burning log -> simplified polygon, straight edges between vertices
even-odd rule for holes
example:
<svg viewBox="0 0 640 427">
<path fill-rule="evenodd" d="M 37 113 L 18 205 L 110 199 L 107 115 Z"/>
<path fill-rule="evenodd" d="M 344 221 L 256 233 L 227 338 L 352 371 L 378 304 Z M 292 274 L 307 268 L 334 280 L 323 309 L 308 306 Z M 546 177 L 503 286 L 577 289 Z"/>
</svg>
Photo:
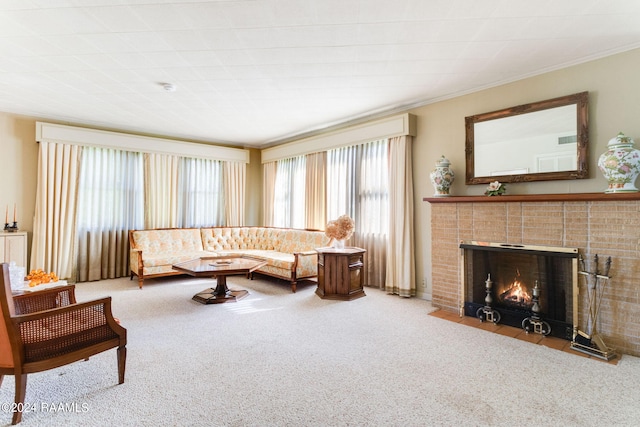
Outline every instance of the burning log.
<svg viewBox="0 0 640 427">
<path fill-rule="evenodd" d="M 532 297 L 527 290 L 526 286 L 524 286 L 519 280 L 515 280 L 506 291 L 502 292 L 499 296 L 500 300 L 504 303 L 521 307 L 528 308 L 532 305 Z"/>
</svg>

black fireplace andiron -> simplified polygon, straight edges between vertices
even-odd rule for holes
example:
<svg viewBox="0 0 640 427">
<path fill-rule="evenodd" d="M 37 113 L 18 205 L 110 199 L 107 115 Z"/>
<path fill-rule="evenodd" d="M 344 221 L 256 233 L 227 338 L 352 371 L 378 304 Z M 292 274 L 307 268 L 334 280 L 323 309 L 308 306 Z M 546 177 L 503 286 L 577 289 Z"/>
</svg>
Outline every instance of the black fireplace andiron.
<svg viewBox="0 0 640 427">
<path fill-rule="evenodd" d="M 495 324 L 499 323 L 501 317 L 500 313 L 492 308 L 491 306 L 493 299 L 491 295 L 493 282 L 491 280 L 490 274 L 485 282 L 486 292 L 485 302 L 485 306 L 478 309 L 475 316 L 481 320 L 481 322 L 488 321 L 492 322 Z"/>
<path fill-rule="evenodd" d="M 539 303 L 540 289 L 538 285 L 538 281 L 536 279 L 535 285 L 532 291 L 533 295 L 532 316 L 523 319 L 522 326 L 526 333 L 532 332 L 546 336 L 551 332 L 551 327 L 549 323 L 543 320 L 540 316 L 540 308 Z"/>
</svg>

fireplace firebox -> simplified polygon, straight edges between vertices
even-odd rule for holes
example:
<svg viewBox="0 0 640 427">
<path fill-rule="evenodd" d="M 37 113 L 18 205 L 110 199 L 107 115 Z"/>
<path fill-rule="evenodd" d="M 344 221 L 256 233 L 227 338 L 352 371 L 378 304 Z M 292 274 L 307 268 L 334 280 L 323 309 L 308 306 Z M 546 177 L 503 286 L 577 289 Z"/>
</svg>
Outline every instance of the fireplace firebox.
<svg viewBox="0 0 640 427">
<path fill-rule="evenodd" d="M 572 341 L 577 323 L 578 249 L 574 248 L 555 247 L 474 241 L 462 241 L 460 245 L 461 251 L 461 294 L 464 298 L 461 309 L 466 316 L 477 317 L 481 320 L 523 328 L 528 332 L 534 332 L 566 339 Z"/>
</svg>

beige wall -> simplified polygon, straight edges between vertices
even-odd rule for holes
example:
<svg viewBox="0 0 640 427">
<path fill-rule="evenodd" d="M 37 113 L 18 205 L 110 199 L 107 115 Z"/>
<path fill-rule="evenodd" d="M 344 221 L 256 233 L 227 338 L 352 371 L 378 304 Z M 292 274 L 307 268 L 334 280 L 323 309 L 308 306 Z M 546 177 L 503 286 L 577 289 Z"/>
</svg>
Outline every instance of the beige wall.
<svg viewBox="0 0 640 427">
<path fill-rule="evenodd" d="M 417 116 L 417 136 L 414 145 L 414 168 L 416 247 L 416 278 L 419 295 L 430 296 L 431 285 L 430 206 L 421 199 L 432 195 L 434 191 L 428 176 L 438 158 L 444 154 L 450 159 L 457 176 L 452 189 L 453 194 L 483 194 L 484 185 L 468 186 L 464 185 L 464 117 L 525 103 L 586 91 L 590 91 L 590 178 L 585 180 L 512 184 L 508 186 L 508 194 L 601 192 L 607 185 L 596 166 L 598 156 L 606 150 L 606 142 L 620 131 L 640 141 L 640 82 L 637 76 L 640 65 L 640 49 L 628 52 L 467 95 L 432 104 L 409 111 Z M 37 157 L 37 145 L 35 141 L 35 119 L 0 113 L 0 137 L 2 152 L 0 175 L 3 190 L 0 196 L 0 209 L 17 202 L 19 227 L 31 232 L 35 200 L 35 188 Z M 250 163 L 247 172 L 247 225 L 262 225 L 262 170 L 258 150 L 252 150 Z"/>
<path fill-rule="evenodd" d="M 621 131 L 637 140 L 640 148 L 640 83 L 638 76 L 640 68 L 640 49 L 628 52 L 467 95 L 429 105 L 409 111 L 417 116 L 417 136 L 414 141 L 414 161 L 413 165 L 415 194 L 416 258 L 416 273 L 418 293 L 430 298 L 431 288 L 431 238 L 430 234 L 431 218 L 430 206 L 422 198 L 433 196 L 434 190 L 429 179 L 429 174 L 440 156 L 445 155 L 452 163 L 456 176 L 452 189 L 452 195 L 481 195 L 484 191 L 486 184 L 468 186 L 464 184 L 465 164 L 465 117 L 508 107 L 585 91 L 589 92 L 590 147 L 589 152 L 589 179 L 579 180 L 511 184 L 507 186 L 507 194 L 528 194 L 601 192 L 606 189 L 607 183 L 597 168 L 598 156 L 606 151 L 607 141 Z"/>
<path fill-rule="evenodd" d="M 245 202 L 247 207 L 245 217 L 245 224 L 250 226 L 252 225 L 259 226 L 263 225 L 262 200 L 262 173 L 261 154 L 259 149 L 250 149 L 250 162 L 247 166 L 247 178 L 246 197 Z"/>
<path fill-rule="evenodd" d="M 0 195 L 0 208 L 3 214 L 9 205 L 9 221 L 13 221 L 13 208 L 15 203 L 17 210 L 17 217 L 18 227 L 23 231 L 29 231 L 28 249 L 30 255 L 31 232 L 33 227 L 33 218 L 35 203 L 37 168 L 37 145 L 35 141 L 35 119 L 22 116 L 7 114 L 0 114 L 0 145 L 1 149 L 0 158 L 0 181 L 2 185 Z"/>
</svg>

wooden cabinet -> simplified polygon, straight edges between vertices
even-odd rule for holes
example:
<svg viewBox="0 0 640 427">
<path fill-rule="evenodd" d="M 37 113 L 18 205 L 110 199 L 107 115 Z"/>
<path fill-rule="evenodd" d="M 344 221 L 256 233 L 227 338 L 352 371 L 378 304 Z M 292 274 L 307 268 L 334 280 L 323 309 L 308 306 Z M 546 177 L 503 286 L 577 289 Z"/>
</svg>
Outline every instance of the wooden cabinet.
<svg viewBox="0 0 640 427">
<path fill-rule="evenodd" d="M 351 300 L 365 296 L 363 288 L 363 278 L 362 269 L 364 265 L 364 255 L 366 251 L 364 249 L 353 247 L 343 249 L 325 248 L 320 248 L 316 249 L 318 253 L 318 287 L 316 291 L 317 295 L 324 299 L 347 300 Z"/>
<path fill-rule="evenodd" d="M 15 262 L 17 266 L 25 267 L 27 271 L 27 232 L 0 232 L 0 262 L 7 262 L 5 263 Z"/>
</svg>

